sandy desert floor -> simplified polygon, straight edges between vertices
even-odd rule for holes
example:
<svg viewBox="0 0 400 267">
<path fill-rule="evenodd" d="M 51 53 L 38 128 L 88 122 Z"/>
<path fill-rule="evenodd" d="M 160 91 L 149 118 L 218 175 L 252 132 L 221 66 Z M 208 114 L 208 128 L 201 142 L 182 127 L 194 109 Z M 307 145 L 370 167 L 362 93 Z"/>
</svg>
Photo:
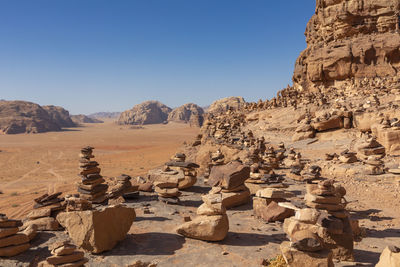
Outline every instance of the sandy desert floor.
<svg viewBox="0 0 400 267">
<path fill-rule="evenodd" d="M 34 198 L 45 193 L 52 193 L 59 191 L 66 193 L 76 193 L 74 183 L 79 180 L 78 175 L 78 155 L 81 147 L 89 145 L 95 147 L 94 153 L 104 176 L 109 177 L 116 176 L 123 173 L 133 176 L 144 175 L 150 169 L 161 165 L 169 159 L 182 146 L 183 142 L 192 140 L 199 130 L 184 124 L 152 125 L 146 126 L 142 129 L 137 129 L 133 127 L 117 125 L 111 121 L 100 124 L 86 124 L 82 127 L 67 129 L 62 132 L 54 132 L 39 134 L 0 135 L 0 192 L 0 211 L 7 214 L 11 218 L 22 218 L 31 210 Z"/>
</svg>

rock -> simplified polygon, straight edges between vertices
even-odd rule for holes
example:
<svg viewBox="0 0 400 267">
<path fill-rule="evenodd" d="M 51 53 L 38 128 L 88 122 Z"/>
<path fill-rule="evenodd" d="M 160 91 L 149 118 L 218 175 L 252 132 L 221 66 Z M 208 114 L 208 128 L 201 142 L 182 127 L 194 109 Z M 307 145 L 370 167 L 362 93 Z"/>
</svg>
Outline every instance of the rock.
<svg viewBox="0 0 400 267">
<path fill-rule="evenodd" d="M 226 193 L 222 192 L 222 203 L 227 209 L 245 204 L 249 202 L 250 202 L 250 192 L 247 188 L 246 190 L 236 192 L 232 192 Z"/>
<path fill-rule="evenodd" d="M 70 263 L 82 260 L 84 257 L 84 253 L 79 251 L 73 253 L 68 255 L 54 256 L 49 257 L 45 260 L 50 264 L 57 265 L 68 263 Z"/>
<path fill-rule="evenodd" d="M 392 246 L 393 247 L 386 247 L 383 251 L 380 257 L 379 261 L 376 266 L 377 267 L 396 267 L 400 266 L 400 249 Z"/>
<path fill-rule="evenodd" d="M 104 121 L 81 114 L 77 115 L 71 115 L 71 118 L 74 123 L 78 125 L 80 124 L 87 123 L 103 123 Z"/>
<path fill-rule="evenodd" d="M 31 133 L 39 133 L 51 131 L 60 131 L 61 129 L 59 125 L 46 110 L 37 104 L 29 102 L 21 101 L 0 101 L 0 133 L 8 134 Z"/>
<path fill-rule="evenodd" d="M 229 190 L 244 184 L 244 183 L 250 176 L 250 168 L 238 161 L 234 161 L 224 165 L 218 166 L 214 166 L 211 171 L 208 182 L 211 186 L 221 185 L 220 186 L 225 189 L 229 189 Z"/>
<path fill-rule="evenodd" d="M 192 103 L 188 103 L 172 110 L 169 114 L 168 117 L 168 121 L 179 122 L 183 122 L 187 123 L 194 119 L 191 117 L 199 116 L 203 116 L 204 112 L 202 108 L 197 105 Z M 202 127 L 201 123 L 199 126 Z"/>
<path fill-rule="evenodd" d="M 20 245 L 25 243 L 29 243 L 30 240 L 29 240 L 28 236 L 22 233 L 19 233 L 14 235 L 6 237 L 0 239 L 0 248 L 1 248 L 9 246 Z"/>
<path fill-rule="evenodd" d="M 297 267 L 301 266 L 314 267 L 333 267 L 334 265 L 332 259 L 332 254 L 329 250 L 325 250 L 316 252 L 308 252 L 300 251 L 291 247 L 289 242 L 283 242 L 280 247 L 283 256 L 285 260 L 289 267 Z"/>
<path fill-rule="evenodd" d="M 213 102 L 210 106 L 207 111 L 207 113 L 214 114 L 221 113 L 226 111 L 229 109 L 237 109 L 245 105 L 246 103 L 243 97 L 226 97 L 228 98 L 223 98 Z"/>
<path fill-rule="evenodd" d="M 0 228 L 0 238 L 2 238 L 16 234 L 19 230 L 18 227 L 12 227 L 10 228 Z"/>
<path fill-rule="evenodd" d="M 305 209 L 296 210 L 295 219 L 300 221 L 304 223 L 314 224 L 317 222 L 319 215 L 320 217 L 320 212 L 317 211 L 317 210 L 309 208 L 305 208 Z"/>
<path fill-rule="evenodd" d="M 122 112 L 118 120 L 118 124 L 125 125 L 134 125 L 155 124 L 159 124 L 167 121 L 169 113 L 171 112 L 171 108 L 168 107 L 161 103 L 157 101 L 147 101 L 140 104 L 136 105 L 130 110 Z"/>
<path fill-rule="evenodd" d="M 210 204 L 204 203 L 198 207 L 196 214 L 199 215 L 209 216 L 220 215 L 226 214 L 226 208 L 221 204 L 223 203 Z"/>
<path fill-rule="evenodd" d="M 255 216 L 261 218 L 267 222 L 283 221 L 283 220 L 292 216 L 294 216 L 295 212 L 294 210 L 279 206 L 275 201 L 270 202 L 267 206 L 265 199 L 256 197 L 254 198 L 253 199 L 253 209 Z"/>
<path fill-rule="evenodd" d="M 60 226 L 58 222 L 52 217 L 43 217 L 37 219 L 28 221 L 24 223 L 23 229 L 25 229 L 31 226 L 35 225 L 37 226 L 37 230 L 42 231 L 56 231 L 60 229 Z"/>
<path fill-rule="evenodd" d="M 257 192 L 256 195 L 258 197 L 267 198 L 284 199 L 294 197 L 294 194 L 290 192 L 281 189 L 271 188 L 266 188 Z"/>
<path fill-rule="evenodd" d="M 50 105 L 48 106 L 42 106 L 44 110 L 46 110 L 52 119 L 60 128 L 67 127 L 76 127 L 76 125 L 72 120 L 68 111 L 61 107 L 57 106 Z"/>
<path fill-rule="evenodd" d="M 0 248 L 0 257 L 12 257 L 22 253 L 30 248 L 30 244 L 29 243 L 25 243 L 25 244 L 16 245 Z"/>
<path fill-rule="evenodd" d="M 33 220 L 44 217 L 50 217 L 51 215 L 51 208 L 44 207 L 44 208 L 35 209 L 30 212 L 27 216 L 27 217 L 29 220 Z"/>
<path fill-rule="evenodd" d="M 120 205 L 103 208 L 99 210 L 84 211 L 64 212 L 57 215 L 57 219 L 63 227 L 65 227 L 69 235 L 75 244 L 92 253 L 100 253 L 112 249 L 117 243 L 125 238 L 136 216 L 134 209 Z"/>
<path fill-rule="evenodd" d="M 298 231 L 293 234 L 294 235 L 290 237 L 291 241 L 291 247 L 295 248 L 302 251 L 314 252 L 319 251 L 323 249 L 323 244 L 322 240 L 318 237 L 318 235 L 309 231 L 305 230 L 301 231 Z"/>
<path fill-rule="evenodd" d="M 187 222 L 178 227 L 176 231 L 179 234 L 191 238 L 207 241 L 219 241 L 223 240 L 226 236 L 228 232 L 229 228 L 229 223 L 228 218 L 226 214 L 222 215 L 206 216 L 199 216 L 189 222 Z"/>
<path fill-rule="evenodd" d="M 317 130 L 318 132 L 335 129 L 343 128 L 344 126 L 343 122 L 343 118 L 338 116 L 334 116 L 329 119 L 325 121 L 314 123 L 312 124 L 313 128 Z"/>
<path fill-rule="evenodd" d="M 33 240 L 36 237 L 37 233 L 37 229 L 38 229 L 37 225 L 30 225 L 23 231 L 23 235 L 24 234 L 28 237 L 29 241 Z"/>
</svg>

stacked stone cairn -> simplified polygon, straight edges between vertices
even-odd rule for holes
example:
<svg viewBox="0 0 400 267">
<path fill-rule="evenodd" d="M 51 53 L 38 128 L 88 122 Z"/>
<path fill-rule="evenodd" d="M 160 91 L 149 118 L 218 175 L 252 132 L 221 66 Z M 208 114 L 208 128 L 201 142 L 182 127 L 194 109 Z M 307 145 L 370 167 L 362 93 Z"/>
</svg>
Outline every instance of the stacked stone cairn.
<svg viewBox="0 0 400 267">
<path fill-rule="evenodd" d="M 182 193 L 178 189 L 179 180 L 178 171 L 172 170 L 168 168 L 170 167 L 165 167 L 158 176 L 158 177 L 153 183 L 155 192 L 158 194 L 158 198 L 159 200 L 168 204 L 179 204 L 179 197 Z"/>
<path fill-rule="evenodd" d="M 225 158 L 222 152 L 221 152 L 219 148 L 217 151 L 210 154 L 210 160 L 212 162 L 208 165 L 206 170 L 204 174 L 204 182 L 207 183 L 211 170 L 214 166 L 217 166 L 224 165 Z"/>
<path fill-rule="evenodd" d="M 264 220 L 267 222 L 283 221 L 285 219 L 294 216 L 294 210 L 284 207 L 278 205 L 278 203 L 283 202 L 287 202 L 289 198 L 294 197 L 293 193 L 283 189 L 271 188 L 267 188 L 257 191 L 256 195 L 253 199 L 253 211 L 255 216 Z"/>
<path fill-rule="evenodd" d="M 322 171 L 321 167 L 320 167 L 316 165 L 311 165 L 307 167 L 309 168 L 304 168 L 302 172 L 301 173 L 302 181 L 309 182 L 311 182 L 317 180 L 321 178 L 321 171 Z"/>
<path fill-rule="evenodd" d="M 278 169 L 280 165 L 280 160 L 277 156 L 277 154 L 272 146 L 269 146 L 266 150 L 263 159 L 264 164 L 266 169 L 269 170 Z"/>
<path fill-rule="evenodd" d="M 177 233 L 186 237 L 207 241 L 220 241 L 226 238 L 229 228 L 229 222 L 228 217 L 226 213 L 226 209 L 222 202 L 222 194 L 213 194 L 211 195 L 204 195 L 202 199 L 204 203 L 197 209 L 197 217 L 181 225 L 176 229 Z"/>
<path fill-rule="evenodd" d="M 80 198 L 78 193 L 74 195 L 66 195 L 65 199 L 66 211 L 67 212 L 77 211 L 81 211 L 92 210 L 92 203 L 89 201 L 85 199 Z"/>
<path fill-rule="evenodd" d="M 128 199 L 137 197 L 138 190 L 138 186 L 132 186 L 131 182 L 131 178 L 130 176 L 125 174 L 121 174 L 121 175 L 115 178 L 114 182 L 110 187 L 108 193 L 108 199 L 117 199 L 122 197 Z"/>
<path fill-rule="evenodd" d="M 79 166 L 81 170 L 80 175 L 82 181 L 77 184 L 79 193 L 81 198 L 88 200 L 95 204 L 99 204 L 104 203 L 107 199 L 106 193 L 109 186 L 103 182 L 106 182 L 100 174 L 101 169 L 97 166 L 99 165 L 96 161 L 92 160 L 94 158 L 93 151 L 93 147 L 88 146 L 81 149 L 80 158 L 80 162 Z"/>
<path fill-rule="evenodd" d="M 178 171 L 180 173 L 178 174 L 183 173 L 183 179 L 181 174 L 180 176 L 179 174 L 178 183 L 178 188 L 181 190 L 187 189 L 193 186 L 197 181 L 197 173 L 196 169 L 200 167 L 200 166 L 195 163 L 191 162 L 187 162 L 185 161 L 186 157 L 185 154 L 176 154 L 172 161 L 168 162 L 165 164 L 167 168 Z M 176 156 L 179 155 L 183 155 L 183 157 L 177 158 Z"/>
<path fill-rule="evenodd" d="M 35 225 L 31 225 L 22 232 L 19 232 L 19 227 L 22 226 L 22 222 L 18 220 L 13 220 L 9 219 L 5 214 L 0 214 L 0 257 L 10 257 L 15 256 L 24 252 L 30 248 L 30 242 L 36 235 L 37 228 Z"/>
<path fill-rule="evenodd" d="M 77 250 L 77 247 L 69 241 L 61 241 L 52 244 L 48 247 L 51 251 L 52 256 L 48 257 L 46 260 L 39 263 L 38 267 L 67 266 L 70 267 L 77 267 L 84 266 L 85 263 L 88 262 L 88 259 L 84 257 L 84 252 Z"/>
<path fill-rule="evenodd" d="M 351 152 L 347 149 L 345 149 L 345 150 L 341 152 L 339 158 L 338 158 L 340 162 L 347 164 L 349 164 L 357 162 L 358 160 L 355 152 Z"/>
<path fill-rule="evenodd" d="M 383 160 L 382 160 L 385 156 L 385 148 L 381 144 L 377 142 L 376 138 L 370 137 L 366 139 L 362 139 L 356 146 L 357 152 L 358 157 L 366 164 L 366 174 L 373 175 L 379 175 L 385 173 L 385 168 Z"/>
<path fill-rule="evenodd" d="M 307 208 L 302 209 L 296 208 L 295 216 L 285 219 L 284 226 L 284 230 L 288 236 L 291 242 L 285 242 L 281 244 L 281 250 L 288 266 L 302 266 L 305 262 L 314 264 L 311 266 L 333 266 L 332 258 L 341 261 L 350 261 L 354 260 L 353 253 L 353 236 L 348 213 L 345 210 L 345 205 L 342 200 L 346 192 L 344 188 L 340 186 L 334 186 L 332 180 L 326 180 L 316 184 L 307 184 L 307 193 L 305 197 Z M 285 207 L 285 202 L 279 204 Z"/>
<path fill-rule="evenodd" d="M 56 219 L 57 214 L 65 210 L 65 202 L 63 204 L 64 198 L 60 197 L 61 192 L 57 192 L 57 193 L 49 195 L 45 194 L 33 200 L 35 203 L 31 212 L 27 215 L 27 219 L 24 223 L 23 228 L 27 228 L 31 225 L 36 225 L 40 231 L 55 231 L 60 230 L 60 226 Z"/>
<path fill-rule="evenodd" d="M 215 166 L 212 168 L 208 183 L 213 187 L 208 194 L 222 194 L 222 203 L 227 209 L 241 205 L 250 202 L 250 193 L 249 189 L 244 185 L 245 181 L 249 178 L 250 174 L 250 166 L 244 165 L 241 161 L 235 160 L 225 165 Z"/>
</svg>

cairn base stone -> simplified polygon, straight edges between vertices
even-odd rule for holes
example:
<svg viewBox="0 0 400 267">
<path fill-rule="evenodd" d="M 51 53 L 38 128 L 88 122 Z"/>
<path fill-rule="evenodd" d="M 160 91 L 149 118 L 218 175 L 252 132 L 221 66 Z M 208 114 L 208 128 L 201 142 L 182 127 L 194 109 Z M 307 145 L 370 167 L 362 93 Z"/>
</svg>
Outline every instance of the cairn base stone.
<svg viewBox="0 0 400 267">
<path fill-rule="evenodd" d="M 316 252 L 306 252 L 295 249 L 290 246 L 290 242 L 283 242 L 280 247 L 283 256 L 285 260 L 289 267 L 297 267 L 301 266 L 314 267 L 334 267 L 332 259 L 332 252 L 328 250 L 323 250 Z"/>
<path fill-rule="evenodd" d="M 228 232 L 229 228 L 229 223 L 228 218 L 226 214 L 222 215 L 204 216 L 197 216 L 194 220 L 185 223 L 178 227 L 176 230 L 178 234 L 191 238 L 207 241 L 219 241 L 223 240 L 226 236 Z"/>
</svg>

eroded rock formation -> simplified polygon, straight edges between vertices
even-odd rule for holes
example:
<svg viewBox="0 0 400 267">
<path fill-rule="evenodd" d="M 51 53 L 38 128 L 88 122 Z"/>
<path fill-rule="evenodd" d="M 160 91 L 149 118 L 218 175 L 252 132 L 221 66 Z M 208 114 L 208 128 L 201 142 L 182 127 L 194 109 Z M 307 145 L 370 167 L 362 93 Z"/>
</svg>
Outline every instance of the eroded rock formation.
<svg viewBox="0 0 400 267">
<path fill-rule="evenodd" d="M 118 124 L 134 125 L 151 124 L 156 124 L 165 122 L 168 118 L 169 113 L 170 113 L 172 109 L 163 104 L 157 101 L 147 101 L 140 104 L 136 105 L 130 110 L 122 112 L 118 120 Z"/>
<path fill-rule="evenodd" d="M 191 122 L 196 120 L 196 117 L 198 120 L 198 117 L 202 117 L 204 113 L 203 109 L 197 105 L 192 103 L 188 103 L 172 110 L 168 117 L 168 121 L 183 122 Z"/>
</svg>

